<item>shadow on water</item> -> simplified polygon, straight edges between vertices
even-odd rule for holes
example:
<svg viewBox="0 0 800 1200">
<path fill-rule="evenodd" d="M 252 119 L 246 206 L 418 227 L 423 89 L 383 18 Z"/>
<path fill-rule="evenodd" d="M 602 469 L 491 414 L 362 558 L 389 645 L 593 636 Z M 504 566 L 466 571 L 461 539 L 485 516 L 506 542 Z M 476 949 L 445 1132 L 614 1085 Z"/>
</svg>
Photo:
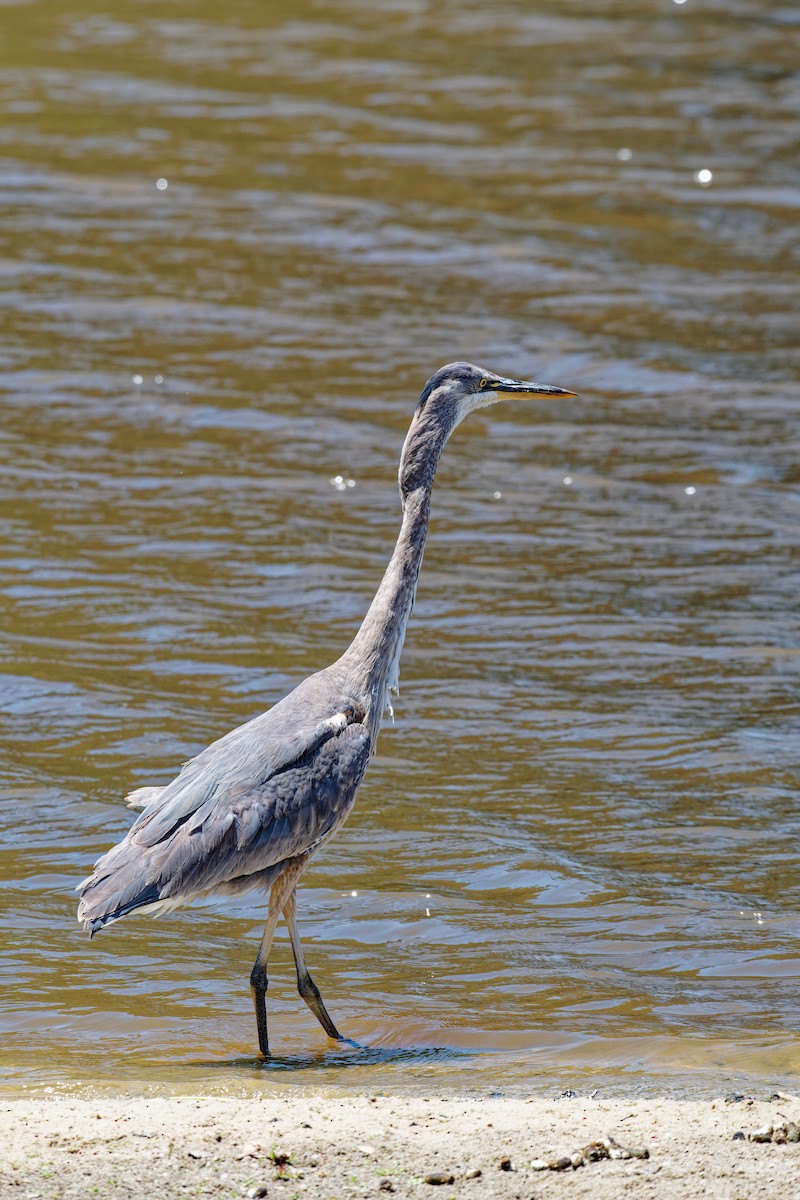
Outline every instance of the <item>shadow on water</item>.
<svg viewBox="0 0 800 1200">
<path fill-rule="evenodd" d="M 252 1057 L 237 1057 L 226 1060 L 196 1060 L 187 1065 L 196 1068 L 215 1070 L 254 1070 L 266 1073 L 273 1071 L 290 1072 L 336 1069 L 360 1068 L 376 1066 L 407 1065 L 449 1062 L 472 1057 L 474 1052 L 452 1047 L 401 1046 L 397 1047 L 372 1047 L 358 1046 L 354 1044 L 346 1049 L 338 1049 L 317 1054 L 306 1053 L 272 1055 L 268 1060 Z"/>
</svg>

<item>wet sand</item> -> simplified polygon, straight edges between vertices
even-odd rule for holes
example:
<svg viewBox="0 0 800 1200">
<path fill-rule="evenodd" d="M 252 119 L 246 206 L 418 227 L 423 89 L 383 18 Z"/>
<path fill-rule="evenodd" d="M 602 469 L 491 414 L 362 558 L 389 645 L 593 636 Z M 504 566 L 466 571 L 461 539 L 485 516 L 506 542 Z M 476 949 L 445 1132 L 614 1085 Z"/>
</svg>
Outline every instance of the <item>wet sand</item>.
<svg viewBox="0 0 800 1200">
<path fill-rule="evenodd" d="M 163 1197 L 204 1196 L 339 1197 L 383 1194 L 528 1200 L 541 1196 L 685 1198 L 781 1198 L 796 1194 L 800 1165 L 800 1143 L 756 1142 L 748 1136 L 766 1126 L 800 1120 L 800 1098 L 679 1100 L 564 1097 L 559 1099 L 461 1098 L 455 1095 L 422 1098 L 274 1093 L 246 1099 L 174 1096 L 17 1099 L 3 1101 L 0 1125 L 0 1195 L 28 1198 L 148 1195 Z M 603 1158 L 558 1170 L 533 1168 L 533 1161 L 558 1159 L 605 1137 L 634 1157 Z"/>
</svg>

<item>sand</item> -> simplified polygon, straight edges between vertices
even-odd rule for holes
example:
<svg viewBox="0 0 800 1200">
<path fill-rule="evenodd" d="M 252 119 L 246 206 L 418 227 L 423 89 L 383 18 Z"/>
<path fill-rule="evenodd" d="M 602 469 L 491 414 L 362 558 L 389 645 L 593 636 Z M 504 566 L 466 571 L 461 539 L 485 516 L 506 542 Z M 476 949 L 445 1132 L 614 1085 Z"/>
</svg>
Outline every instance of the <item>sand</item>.
<svg viewBox="0 0 800 1200">
<path fill-rule="evenodd" d="M 247 1098 L 101 1095 L 91 1099 L 64 1096 L 0 1100 L 0 1196 L 18 1199 L 61 1197 L 270 1197 L 274 1200 L 377 1196 L 526 1200 L 536 1197 L 648 1198 L 726 1200 L 787 1200 L 800 1195 L 800 1142 L 750 1141 L 747 1136 L 769 1125 L 779 1129 L 784 1121 L 800 1121 L 800 1098 L 687 1101 L 665 1098 L 631 1100 L 570 1097 L 555 1099 L 364 1096 L 323 1093 L 295 1094 L 267 1093 Z M 560 1170 L 535 1170 L 531 1162 L 566 1156 L 589 1143 L 608 1136 L 636 1157 L 605 1158 Z M 436 1175 L 449 1182 L 425 1182 Z"/>
</svg>

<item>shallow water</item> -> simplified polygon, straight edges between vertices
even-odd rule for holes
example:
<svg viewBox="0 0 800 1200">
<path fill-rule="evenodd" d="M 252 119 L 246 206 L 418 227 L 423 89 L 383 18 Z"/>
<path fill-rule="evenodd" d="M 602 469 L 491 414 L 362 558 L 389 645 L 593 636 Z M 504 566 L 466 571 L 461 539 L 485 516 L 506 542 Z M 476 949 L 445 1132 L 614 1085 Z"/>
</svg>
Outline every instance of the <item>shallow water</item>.
<svg viewBox="0 0 800 1200">
<path fill-rule="evenodd" d="M 797 15 L 782 4 L 513 3 L 265 3 L 140 3 L 118 16 L 101 4 L 34 1 L 0 8 L 2 315 L 0 734 L 0 1062 L 6 1086 L 263 1087 L 268 1083 L 479 1089 L 796 1086 L 800 1074 L 798 913 L 798 313 Z M 333 1052 L 294 991 L 288 939 L 277 941 L 269 1001 L 275 1064 L 259 1069 L 247 981 L 263 918 L 262 903 L 211 901 L 160 920 L 128 919 L 89 944 L 75 922 L 73 886 L 131 822 L 120 798 L 134 786 L 167 780 L 183 760 L 342 652 L 372 596 L 397 530 L 396 462 L 416 395 L 433 368 L 458 357 L 580 391 L 579 401 L 509 405 L 472 418 L 450 442 L 437 482 L 431 535 L 402 667 L 403 692 L 348 825 L 308 872 L 299 905 L 310 965 L 338 1025 L 365 1048 Z"/>
</svg>

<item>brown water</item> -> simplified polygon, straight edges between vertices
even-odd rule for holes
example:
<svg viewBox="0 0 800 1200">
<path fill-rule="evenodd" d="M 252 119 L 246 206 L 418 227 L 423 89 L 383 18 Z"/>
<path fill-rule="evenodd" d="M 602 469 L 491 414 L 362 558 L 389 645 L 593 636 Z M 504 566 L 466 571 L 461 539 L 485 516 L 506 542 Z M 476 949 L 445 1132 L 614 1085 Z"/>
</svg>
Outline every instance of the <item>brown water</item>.
<svg viewBox="0 0 800 1200">
<path fill-rule="evenodd" d="M 258 1088 L 274 1084 L 479 1088 L 797 1086 L 800 1069 L 798 822 L 798 372 L 800 18 L 783 0 L 725 3 L 431 0 L 109 4 L 35 0 L 0 7 L 2 314 L 0 753 L 0 1061 L 7 1086 L 99 1085 Z M 471 419 L 451 442 L 439 475 L 429 547 L 402 667 L 403 693 L 347 828 L 309 870 L 299 909 L 310 964 L 339 1026 L 366 1049 L 334 1053 L 294 992 L 288 940 L 277 942 L 269 1004 L 276 1064 L 258 1069 L 248 983 L 264 905 L 213 901 L 156 922 L 131 918 L 89 943 L 75 922 L 73 886 L 131 821 L 119 799 L 130 787 L 167 780 L 181 761 L 338 655 L 351 638 L 381 573 L 398 525 L 395 465 L 417 393 L 435 367 L 459 357 L 581 391 L 580 401 L 508 406 Z"/>
</svg>

